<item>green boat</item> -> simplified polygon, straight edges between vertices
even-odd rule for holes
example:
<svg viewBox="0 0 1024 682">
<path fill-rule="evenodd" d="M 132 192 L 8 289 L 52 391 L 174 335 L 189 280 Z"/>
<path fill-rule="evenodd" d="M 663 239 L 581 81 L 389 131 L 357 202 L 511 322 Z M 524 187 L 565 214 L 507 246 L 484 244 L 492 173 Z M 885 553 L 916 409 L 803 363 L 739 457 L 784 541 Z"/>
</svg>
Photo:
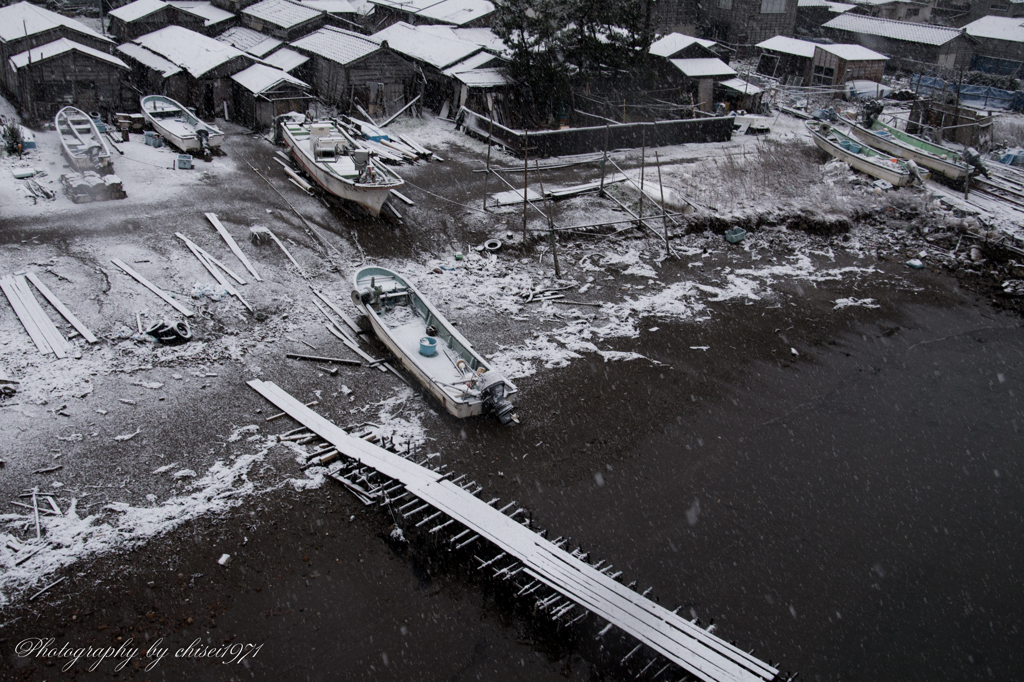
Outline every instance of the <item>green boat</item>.
<svg viewBox="0 0 1024 682">
<path fill-rule="evenodd" d="M 956 182 L 961 182 L 971 174 L 973 168 L 960 153 L 933 143 L 923 138 L 901 131 L 895 127 L 874 119 L 869 127 L 844 119 L 851 127 L 851 132 L 863 142 L 883 151 L 898 157 L 912 160 L 923 167 L 936 172 Z"/>
<path fill-rule="evenodd" d="M 888 182 L 897 187 L 909 185 L 916 181 L 922 181 L 927 175 L 911 161 L 903 161 L 858 142 L 828 123 L 808 120 L 805 124 L 811 134 L 816 145 L 834 157 L 840 159 L 859 171 Z"/>
</svg>

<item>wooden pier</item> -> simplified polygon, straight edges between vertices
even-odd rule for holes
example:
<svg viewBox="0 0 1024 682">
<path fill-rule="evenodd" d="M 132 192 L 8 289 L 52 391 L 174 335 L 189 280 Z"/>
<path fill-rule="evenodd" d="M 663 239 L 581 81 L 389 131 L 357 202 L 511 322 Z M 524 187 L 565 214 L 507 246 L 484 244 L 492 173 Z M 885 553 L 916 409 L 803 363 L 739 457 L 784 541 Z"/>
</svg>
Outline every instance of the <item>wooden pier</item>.
<svg viewBox="0 0 1024 682">
<path fill-rule="evenodd" d="M 602 634 L 615 626 L 640 642 L 625 658 L 629 658 L 645 646 L 700 680 L 708 682 L 782 682 L 791 678 L 751 655 L 615 580 L 618 575 L 587 562 L 585 554 L 563 550 L 559 540 L 549 541 L 529 528 L 529 521 L 514 518 L 523 511 L 512 504 L 500 509 L 479 497 L 480 487 L 429 467 L 429 459 L 419 463 L 353 435 L 320 416 L 273 383 L 253 379 L 247 384 L 327 444 L 311 462 L 336 461 L 331 477 L 341 481 L 364 502 L 386 504 L 404 519 L 421 516 L 415 527 L 429 526 L 430 534 L 447 529 L 452 547 L 458 549 L 482 538 L 500 551 L 489 561 L 480 560 L 480 569 L 491 568 L 499 578 L 516 576 L 524 582 L 520 595 L 530 595 L 548 587 L 544 600 L 537 596 L 537 606 L 567 623 L 591 613 L 608 622 Z"/>
</svg>

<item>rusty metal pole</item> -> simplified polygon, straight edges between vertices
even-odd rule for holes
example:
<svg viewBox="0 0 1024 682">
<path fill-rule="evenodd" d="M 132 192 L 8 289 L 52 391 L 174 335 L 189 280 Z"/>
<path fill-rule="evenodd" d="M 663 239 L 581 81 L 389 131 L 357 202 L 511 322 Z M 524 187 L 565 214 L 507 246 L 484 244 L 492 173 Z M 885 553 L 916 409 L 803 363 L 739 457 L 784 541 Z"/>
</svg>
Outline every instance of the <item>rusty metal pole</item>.
<svg viewBox="0 0 1024 682">
<path fill-rule="evenodd" d="M 523 196 L 523 243 L 525 249 L 527 244 L 527 207 L 528 203 L 527 199 L 528 185 L 528 129 L 524 129 L 524 173 Z"/>
<path fill-rule="evenodd" d="M 487 188 L 490 170 L 489 165 L 491 154 L 491 150 L 493 138 L 493 103 L 490 108 L 490 118 L 486 167 L 484 182 L 483 205 L 483 210 L 487 212 L 487 206 L 486 202 L 487 198 Z"/>
</svg>

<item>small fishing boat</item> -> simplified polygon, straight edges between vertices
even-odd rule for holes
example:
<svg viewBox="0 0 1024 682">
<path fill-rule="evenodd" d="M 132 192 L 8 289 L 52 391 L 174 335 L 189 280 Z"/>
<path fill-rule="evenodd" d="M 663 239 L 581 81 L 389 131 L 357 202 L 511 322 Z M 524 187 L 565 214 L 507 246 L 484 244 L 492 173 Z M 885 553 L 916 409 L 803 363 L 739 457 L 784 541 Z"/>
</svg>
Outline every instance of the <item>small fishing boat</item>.
<svg viewBox="0 0 1024 682">
<path fill-rule="evenodd" d="M 363 207 L 373 216 L 378 216 L 392 189 L 398 189 L 404 185 L 404 180 L 393 171 L 376 162 L 371 151 L 361 148 L 351 136 L 332 122 L 306 122 L 301 115 L 281 116 L 280 125 L 283 140 L 298 164 L 321 187 L 330 194 L 355 203 Z"/>
<path fill-rule="evenodd" d="M 507 399 L 518 390 L 511 382 L 492 368 L 414 286 L 392 271 L 378 267 L 364 267 L 355 274 L 352 299 L 357 308 L 366 314 L 376 334 L 411 374 L 455 417 L 462 418 L 493 412 L 504 425 L 518 421 L 514 406 Z"/>
<path fill-rule="evenodd" d="M 847 119 L 842 119 L 850 125 L 852 134 L 863 142 L 879 150 L 904 159 L 909 159 L 956 182 L 961 182 L 971 174 L 972 167 L 961 154 L 933 143 L 923 138 L 907 133 L 873 118 L 869 125 L 862 125 Z"/>
<path fill-rule="evenodd" d="M 921 171 L 913 161 L 900 160 L 857 141 L 828 123 L 807 121 L 805 123 L 817 146 L 832 156 L 845 162 L 855 169 L 888 182 L 895 186 L 907 186 L 916 181 L 922 182 L 928 174 Z"/>
<path fill-rule="evenodd" d="M 156 131 L 175 147 L 184 152 L 199 152 L 202 156 L 209 158 L 213 150 L 221 146 L 224 136 L 221 130 L 201 120 L 181 104 L 167 97 L 156 95 L 141 97 L 141 106 L 143 115 Z"/>
<path fill-rule="evenodd" d="M 103 175 L 114 172 L 110 153 L 101 137 L 94 121 L 84 112 L 71 106 L 60 109 L 55 117 L 55 126 L 60 136 L 63 152 L 72 168 L 77 171 L 95 171 Z"/>
</svg>

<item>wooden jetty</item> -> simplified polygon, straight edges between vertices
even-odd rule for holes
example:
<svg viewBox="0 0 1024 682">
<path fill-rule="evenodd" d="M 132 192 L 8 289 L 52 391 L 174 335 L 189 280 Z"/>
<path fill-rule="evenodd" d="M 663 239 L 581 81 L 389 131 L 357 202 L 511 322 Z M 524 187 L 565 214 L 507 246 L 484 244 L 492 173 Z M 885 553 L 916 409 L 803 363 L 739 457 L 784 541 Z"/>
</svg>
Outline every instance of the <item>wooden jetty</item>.
<svg viewBox="0 0 1024 682">
<path fill-rule="evenodd" d="M 529 528 L 531 522 L 514 518 L 524 511 L 513 503 L 499 509 L 477 496 L 482 488 L 430 466 L 430 457 L 421 462 L 354 436 L 314 412 L 272 382 L 253 380 L 247 384 L 311 432 L 310 436 L 294 436 L 307 443 L 312 436 L 325 441 L 309 463 L 320 464 L 332 463 L 328 475 L 344 484 L 365 503 L 387 505 L 398 518 L 431 534 L 444 530 L 454 550 L 478 542 L 492 545 L 500 552 L 488 562 L 481 559 L 479 568 L 494 570 L 496 576 L 523 582 L 519 594 L 535 598 L 537 607 L 561 622 L 574 622 L 592 613 L 608 622 L 602 633 L 615 626 L 640 642 L 625 658 L 645 647 L 704 682 L 783 682 L 796 676 L 789 676 L 620 583 L 607 567 L 587 563 L 585 554 L 563 550 L 558 540 L 551 542 Z"/>
</svg>

